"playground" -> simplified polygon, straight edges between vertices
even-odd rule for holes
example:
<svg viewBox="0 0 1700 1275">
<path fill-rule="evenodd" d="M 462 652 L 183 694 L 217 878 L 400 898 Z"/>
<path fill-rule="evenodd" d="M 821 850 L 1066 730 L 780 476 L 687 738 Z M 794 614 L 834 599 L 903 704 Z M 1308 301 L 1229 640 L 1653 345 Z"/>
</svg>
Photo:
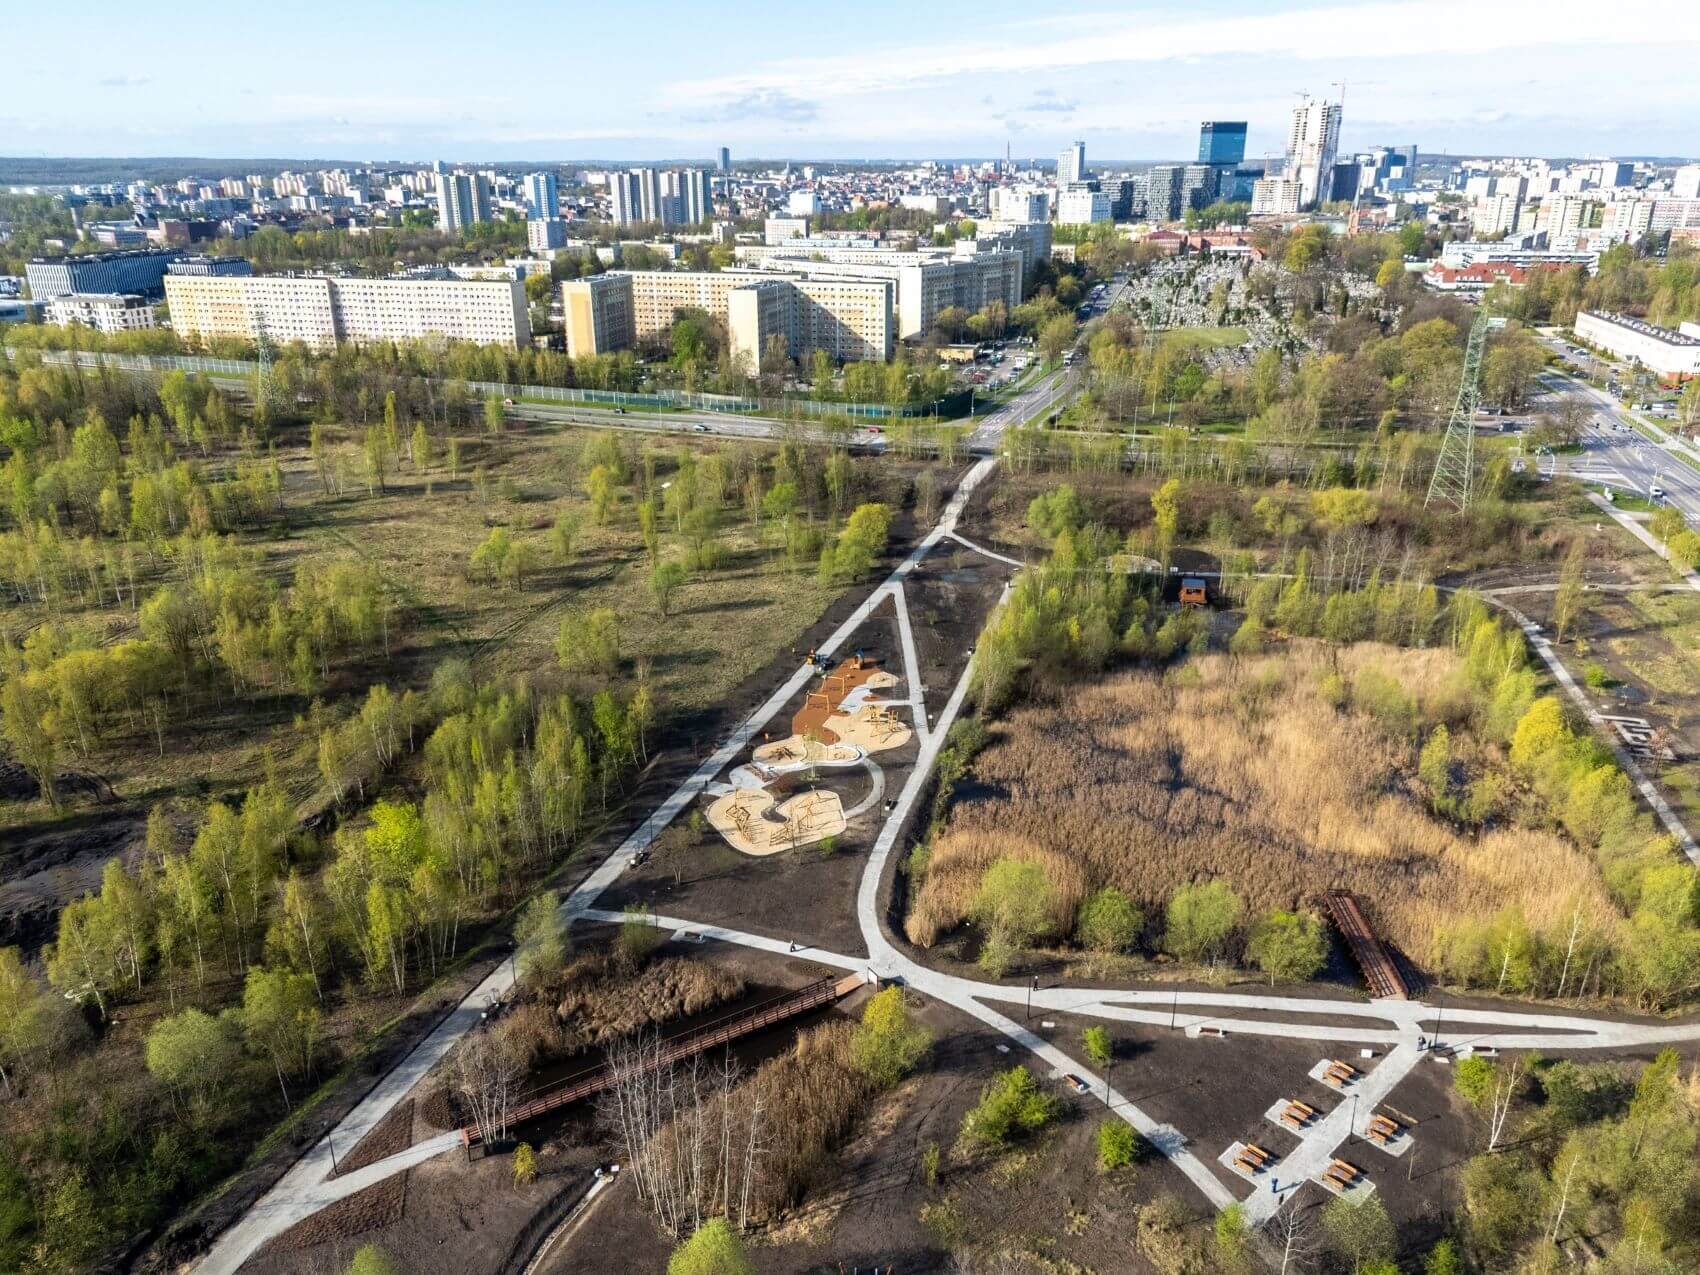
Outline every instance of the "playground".
<svg viewBox="0 0 1700 1275">
<path fill-rule="evenodd" d="M 850 819 L 865 810 L 883 794 L 883 774 L 869 754 L 901 748 L 913 739 L 913 728 L 896 710 L 910 707 L 907 700 L 890 700 L 880 695 L 897 687 L 900 679 L 859 652 L 829 672 L 824 670 L 818 688 L 808 690 L 791 723 L 792 733 L 784 739 L 764 741 L 753 749 L 750 761 L 732 768 L 725 783 L 709 784 L 707 821 L 733 848 L 746 855 L 764 856 L 842 836 Z M 824 774 L 855 769 L 867 770 L 872 792 L 847 812 L 841 794 L 831 788 L 818 786 Z"/>
</svg>

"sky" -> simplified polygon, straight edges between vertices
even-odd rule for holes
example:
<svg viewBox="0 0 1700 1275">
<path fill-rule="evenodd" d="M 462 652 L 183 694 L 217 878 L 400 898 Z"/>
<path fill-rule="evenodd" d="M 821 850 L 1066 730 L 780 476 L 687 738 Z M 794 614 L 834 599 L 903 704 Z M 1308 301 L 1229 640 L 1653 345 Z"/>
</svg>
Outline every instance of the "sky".
<svg viewBox="0 0 1700 1275">
<path fill-rule="evenodd" d="M 723 144 L 742 158 L 882 159 L 1053 155 L 1072 138 L 1085 141 L 1089 161 L 1191 158 L 1202 119 L 1247 120 L 1249 156 L 1281 153 L 1290 109 L 1300 93 L 1345 100 L 1342 149 L 1415 142 L 1424 152 L 1700 156 L 1700 4 L 1692 0 L 1207 0 L 1186 4 L 981 0 L 972 5 L 875 0 L 829 5 L 763 0 L 637 0 L 493 6 L 435 0 L 296 0 L 254 7 L 202 0 L 86 0 L 70 25 L 57 5 L 0 0 L 0 155 L 187 156 L 473 161 L 710 159 Z"/>
</svg>

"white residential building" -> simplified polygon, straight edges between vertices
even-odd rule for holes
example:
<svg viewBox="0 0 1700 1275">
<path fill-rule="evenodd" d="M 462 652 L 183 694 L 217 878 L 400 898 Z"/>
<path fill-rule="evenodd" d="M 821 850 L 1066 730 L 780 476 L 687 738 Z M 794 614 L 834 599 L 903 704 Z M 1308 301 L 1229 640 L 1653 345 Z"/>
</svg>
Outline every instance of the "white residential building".
<svg viewBox="0 0 1700 1275">
<path fill-rule="evenodd" d="M 608 182 L 611 205 L 610 220 L 616 225 L 631 225 L 643 220 L 639 194 L 637 174 L 633 171 L 619 170 L 608 173 Z"/>
<path fill-rule="evenodd" d="M 165 286 L 173 328 L 186 340 L 203 342 L 223 336 L 255 341 L 263 334 L 274 343 L 300 342 L 318 351 L 343 343 L 370 344 L 436 338 L 518 348 L 530 344 L 531 334 L 525 292 L 520 280 L 369 279 L 306 275 L 167 277 Z"/>
<path fill-rule="evenodd" d="M 1700 164 L 1691 164 L 1677 169 L 1673 179 L 1671 194 L 1672 198 L 1680 200 L 1700 199 Z"/>
<path fill-rule="evenodd" d="M 1082 183 L 1060 188 L 1057 206 L 1057 225 L 1080 225 L 1111 221 L 1110 197 L 1102 191 L 1093 190 Z"/>
<path fill-rule="evenodd" d="M 1050 202 L 1047 192 L 1039 189 L 1028 188 L 996 187 L 990 191 L 990 211 L 992 219 L 997 222 L 1021 224 L 1026 223 L 1048 222 L 1050 218 Z"/>
<path fill-rule="evenodd" d="M 924 248 L 908 251 L 878 246 L 847 247 L 832 239 L 797 239 L 778 245 L 740 245 L 735 251 L 740 265 L 809 276 L 891 280 L 895 285 L 899 337 L 918 340 L 932 330 L 938 312 L 952 306 L 972 313 L 997 300 L 1012 308 L 1022 300 L 1028 255 L 1014 247 L 981 251 L 959 244 L 952 248 Z"/>
<path fill-rule="evenodd" d="M 147 299 L 135 294 L 85 293 L 69 293 L 48 300 L 45 305 L 44 318 L 46 323 L 61 327 L 80 325 L 102 333 L 115 333 L 156 327 L 154 312 Z"/>
<path fill-rule="evenodd" d="M 1700 337 L 1660 327 L 1635 318 L 1609 312 L 1582 311 L 1577 315 L 1574 330 L 1578 338 L 1620 357 L 1633 360 L 1662 376 L 1700 376 Z"/>
<path fill-rule="evenodd" d="M 1263 178 L 1254 182 L 1250 213 L 1254 215 L 1292 215 L 1300 211 L 1303 194 L 1300 182 L 1294 177 L 1281 176 Z"/>
<path fill-rule="evenodd" d="M 1084 141 L 1073 141 L 1059 156 L 1057 170 L 1057 183 L 1059 190 L 1073 184 L 1085 181 L 1087 173 L 1085 146 Z"/>
<path fill-rule="evenodd" d="M 1472 229 L 1479 235 L 1498 235 L 1516 231 L 1521 202 L 1517 195 L 1508 193 L 1492 195 L 1478 201 L 1472 213 Z"/>
<path fill-rule="evenodd" d="M 473 225 L 491 220 L 491 195 L 488 180 L 481 174 L 457 173 L 438 174 L 437 181 L 438 228 L 445 233 L 460 232 Z"/>
<path fill-rule="evenodd" d="M 820 197 L 813 191 L 792 191 L 787 198 L 787 211 L 793 217 L 806 217 L 818 214 L 821 210 Z"/>
<path fill-rule="evenodd" d="M 806 237 L 808 233 L 808 219 L 804 217 L 768 217 L 764 223 L 764 243 L 768 245 L 776 245 L 791 239 Z"/>
<path fill-rule="evenodd" d="M 1327 196 L 1337 152 L 1342 110 L 1340 103 L 1320 101 L 1306 97 L 1293 111 L 1287 154 L 1286 175 L 1296 180 L 1299 187 L 1300 208 L 1311 208 Z"/>
</svg>

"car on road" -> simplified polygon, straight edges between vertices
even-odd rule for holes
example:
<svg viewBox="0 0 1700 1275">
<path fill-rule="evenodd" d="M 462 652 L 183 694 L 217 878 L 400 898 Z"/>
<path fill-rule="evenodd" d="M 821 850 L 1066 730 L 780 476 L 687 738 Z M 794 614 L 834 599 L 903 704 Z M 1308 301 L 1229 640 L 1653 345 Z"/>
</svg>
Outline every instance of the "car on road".
<svg viewBox="0 0 1700 1275">
<path fill-rule="evenodd" d="M 692 429 L 697 432 L 708 432 L 710 427 L 706 424 L 701 422 L 692 423 Z"/>
<path fill-rule="evenodd" d="M 1652 484 L 1649 489 L 1649 495 L 1652 500 L 1656 502 L 1662 502 L 1666 497 L 1666 492 L 1659 484 Z"/>
</svg>

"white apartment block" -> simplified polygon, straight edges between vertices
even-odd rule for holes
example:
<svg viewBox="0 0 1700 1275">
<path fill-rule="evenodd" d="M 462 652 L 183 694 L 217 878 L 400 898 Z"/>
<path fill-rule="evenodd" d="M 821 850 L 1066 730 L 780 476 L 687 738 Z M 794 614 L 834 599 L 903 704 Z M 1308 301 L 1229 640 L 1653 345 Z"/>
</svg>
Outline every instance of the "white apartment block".
<svg viewBox="0 0 1700 1275">
<path fill-rule="evenodd" d="M 1582 311 L 1577 315 L 1574 330 L 1578 338 L 1620 357 L 1634 360 L 1662 376 L 1700 376 L 1700 337 L 1659 327 L 1642 320 L 1609 312 Z"/>
<path fill-rule="evenodd" d="M 64 327 L 74 325 L 85 326 L 102 333 L 114 333 L 154 328 L 156 324 L 152 306 L 145 298 L 133 294 L 69 293 L 51 299 L 45 304 L 44 319 L 50 325 Z"/>
<path fill-rule="evenodd" d="M 1592 207 L 1598 202 L 1577 195 L 1551 194 L 1542 201 L 1540 215 L 1537 219 L 1537 227 L 1547 232 L 1550 238 L 1573 233 L 1592 224 Z"/>
<path fill-rule="evenodd" d="M 808 232 L 808 219 L 804 217 L 767 217 L 764 222 L 764 244 L 775 245 L 791 239 L 806 237 Z"/>
<path fill-rule="evenodd" d="M 1293 111 L 1287 154 L 1286 174 L 1298 181 L 1300 208 L 1312 207 L 1327 196 L 1337 152 L 1342 110 L 1340 103 L 1318 101 L 1306 97 Z"/>
<path fill-rule="evenodd" d="M 1095 191 L 1083 185 L 1074 185 L 1059 189 L 1057 205 L 1057 225 L 1082 225 L 1111 221 L 1110 201 L 1108 195 L 1100 191 Z"/>
<path fill-rule="evenodd" d="M 1491 195 L 1477 202 L 1472 214 L 1472 227 L 1476 234 L 1491 235 L 1507 234 L 1517 229 L 1521 201 L 1517 195 L 1508 193 Z"/>
<path fill-rule="evenodd" d="M 1676 170 L 1673 180 L 1671 193 L 1672 199 L 1683 200 L 1700 199 L 1700 164 L 1686 165 Z"/>
<path fill-rule="evenodd" d="M 166 294 L 173 326 L 183 338 L 202 342 L 227 336 L 253 341 L 262 336 L 275 343 L 301 342 L 314 350 L 328 350 L 344 342 L 367 344 L 437 338 L 483 345 L 525 346 L 532 339 L 525 294 L 519 280 L 362 279 L 306 276 L 166 277 Z"/>
<path fill-rule="evenodd" d="M 735 250 L 739 264 L 812 276 L 831 275 L 864 279 L 889 279 L 896 285 L 899 335 L 905 339 L 919 339 L 932 329 L 939 311 L 953 306 L 974 312 L 999 299 L 1012 309 L 1022 300 L 1026 265 L 1022 251 L 969 251 L 963 247 L 907 251 L 878 247 L 845 247 L 827 239 L 797 239 L 778 245 L 741 245 Z"/>
<path fill-rule="evenodd" d="M 990 212 L 993 221 L 1005 223 L 1027 223 L 1048 222 L 1050 218 L 1049 198 L 1045 191 L 1027 188 L 995 187 L 990 192 Z"/>
<path fill-rule="evenodd" d="M 1254 182 L 1250 213 L 1254 215 L 1292 215 L 1300 211 L 1303 192 L 1300 182 L 1295 178 L 1282 176 L 1262 178 Z"/>
</svg>

